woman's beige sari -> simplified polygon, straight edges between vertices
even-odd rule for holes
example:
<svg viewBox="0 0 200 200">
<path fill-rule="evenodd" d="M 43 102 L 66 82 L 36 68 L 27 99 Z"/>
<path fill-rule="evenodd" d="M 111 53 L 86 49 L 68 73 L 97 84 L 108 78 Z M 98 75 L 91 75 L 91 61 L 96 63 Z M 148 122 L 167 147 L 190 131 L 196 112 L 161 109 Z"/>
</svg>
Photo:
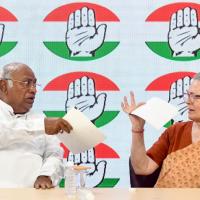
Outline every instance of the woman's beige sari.
<svg viewBox="0 0 200 200">
<path fill-rule="evenodd" d="M 161 188 L 178 187 L 176 188 L 193 187 L 200 187 L 200 141 L 198 142 L 190 145 L 182 149 L 178 150 L 175 152 L 173 152 L 167 156 L 163 163 L 161 171 L 155 187 Z"/>
</svg>

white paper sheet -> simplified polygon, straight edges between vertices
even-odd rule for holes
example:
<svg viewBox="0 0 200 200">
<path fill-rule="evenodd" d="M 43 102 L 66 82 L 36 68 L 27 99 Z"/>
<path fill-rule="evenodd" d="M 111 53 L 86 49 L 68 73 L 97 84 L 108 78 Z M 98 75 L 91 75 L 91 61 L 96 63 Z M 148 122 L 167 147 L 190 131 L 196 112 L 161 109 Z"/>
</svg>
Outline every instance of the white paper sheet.
<svg viewBox="0 0 200 200">
<path fill-rule="evenodd" d="M 157 97 L 154 97 L 149 100 L 143 105 L 132 112 L 132 114 L 136 115 L 142 118 L 148 122 L 150 124 L 157 129 L 159 129 L 162 127 L 170 120 L 178 114 L 178 109 L 174 106 Z"/>
<path fill-rule="evenodd" d="M 59 134 L 57 136 L 61 141 L 61 142 L 65 144 L 73 154 L 81 153 L 82 152 L 88 150 L 93 147 L 102 142 L 105 138 L 105 137 L 101 131 L 81 112 L 73 108 L 71 108 L 63 118 L 69 122 L 72 125 L 73 129 L 70 133 L 70 134 L 65 133 Z"/>
</svg>

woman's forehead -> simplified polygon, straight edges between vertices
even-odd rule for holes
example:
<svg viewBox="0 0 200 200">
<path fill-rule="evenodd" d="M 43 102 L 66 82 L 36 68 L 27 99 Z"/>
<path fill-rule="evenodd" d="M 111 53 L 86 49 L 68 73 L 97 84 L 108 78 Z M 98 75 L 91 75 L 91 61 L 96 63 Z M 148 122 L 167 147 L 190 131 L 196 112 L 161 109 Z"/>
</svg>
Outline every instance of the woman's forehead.
<svg viewBox="0 0 200 200">
<path fill-rule="evenodd" d="M 200 80 L 193 80 L 190 86 L 189 85 L 189 89 L 190 93 L 191 91 L 195 92 L 199 92 L 200 94 Z"/>
</svg>

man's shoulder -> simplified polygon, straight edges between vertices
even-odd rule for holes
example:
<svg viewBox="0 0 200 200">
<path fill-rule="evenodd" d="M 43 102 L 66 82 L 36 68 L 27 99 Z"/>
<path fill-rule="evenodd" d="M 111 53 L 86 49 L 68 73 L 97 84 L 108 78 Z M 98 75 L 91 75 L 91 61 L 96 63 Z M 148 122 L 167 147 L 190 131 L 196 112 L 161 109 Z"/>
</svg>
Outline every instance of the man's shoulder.
<svg viewBox="0 0 200 200">
<path fill-rule="evenodd" d="M 37 119 L 38 118 L 44 118 L 45 117 L 44 113 L 31 110 L 27 113 L 26 114 L 28 118 L 33 118 Z"/>
</svg>

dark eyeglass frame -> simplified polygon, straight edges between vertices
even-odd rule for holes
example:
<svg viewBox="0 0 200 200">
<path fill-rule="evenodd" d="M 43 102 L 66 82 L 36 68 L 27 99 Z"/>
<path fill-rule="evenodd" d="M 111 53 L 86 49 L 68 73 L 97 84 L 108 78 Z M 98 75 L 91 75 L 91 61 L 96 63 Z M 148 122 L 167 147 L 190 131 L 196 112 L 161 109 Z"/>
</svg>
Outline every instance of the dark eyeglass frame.
<svg viewBox="0 0 200 200">
<path fill-rule="evenodd" d="M 23 84 L 23 87 L 28 89 L 32 87 L 36 88 L 37 87 L 41 87 L 41 84 L 36 83 L 38 82 L 33 82 L 35 81 L 30 79 L 26 80 L 23 81 L 14 79 L 8 78 L 3 79 L 6 80 L 10 80 L 14 82 L 17 82 Z"/>
</svg>

